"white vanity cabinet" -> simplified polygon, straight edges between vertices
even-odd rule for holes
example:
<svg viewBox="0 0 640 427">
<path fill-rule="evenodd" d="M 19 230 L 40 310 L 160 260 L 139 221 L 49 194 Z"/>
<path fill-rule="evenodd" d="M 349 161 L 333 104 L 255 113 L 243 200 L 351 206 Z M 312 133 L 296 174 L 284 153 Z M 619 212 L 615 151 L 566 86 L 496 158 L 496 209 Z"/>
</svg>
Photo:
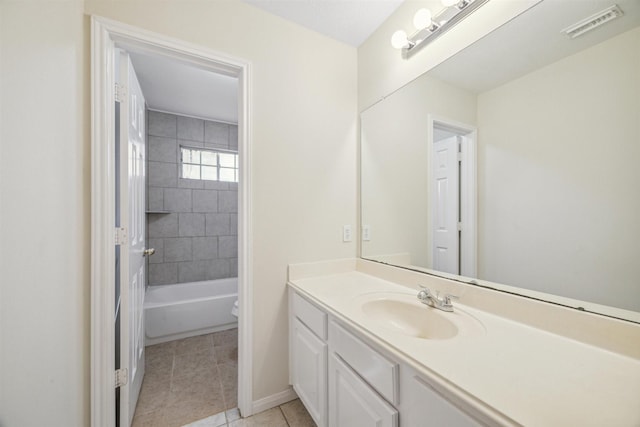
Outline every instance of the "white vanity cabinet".
<svg viewBox="0 0 640 427">
<path fill-rule="evenodd" d="M 425 379 L 409 367 L 403 367 L 401 379 L 401 392 L 403 397 L 402 408 L 402 426 L 413 426 L 436 427 L 444 426 L 451 427 L 477 427 L 493 424 L 487 419 L 483 424 L 468 415 L 444 397 Z M 482 418 L 482 414 L 476 414 L 478 418 Z"/>
<path fill-rule="evenodd" d="M 290 315 L 289 319 L 290 335 L 289 353 L 290 357 L 290 382 L 311 416 L 319 427 L 327 427 L 327 364 L 328 346 L 326 342 L 327 336 L 327 315 L 318 308 L 294 292 L 289 290 L 289 301 Z"/>
<path fill-rule="evenodd" d="M 290 329 L 290 382 L 312 417 L 319 427 L 475 427 L 485 425 L 466 414 L 442 395 L 411 367 L 395 360 L 393 353 L 376 348 L 343 322 L 334 318 L 289 287 Z"/>
</svg>

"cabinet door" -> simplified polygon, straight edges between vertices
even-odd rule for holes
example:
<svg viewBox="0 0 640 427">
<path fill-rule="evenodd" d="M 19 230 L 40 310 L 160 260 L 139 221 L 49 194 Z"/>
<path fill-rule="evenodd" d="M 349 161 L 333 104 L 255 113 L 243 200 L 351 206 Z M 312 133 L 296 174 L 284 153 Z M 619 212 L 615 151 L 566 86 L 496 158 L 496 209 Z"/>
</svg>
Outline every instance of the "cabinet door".
<svg viewBox="0 0 640 427">
<path fill-rule="evenodd" d="M 326 427 L 327 409 L 327 344 L 319 339 L 302 323 L 298 319 L 294 319 L 293 323 L 292 346 L 292 382 L 294 389 L 310 414 L 319 427 Z"/>
<path fill-rule="evenodd" d="M 330 387 L 329 394 L 330 403 L 329 408 L 329 424 L 333 427 L 398 427 L 398 412 L 382 398 L 368 385 L 362 380 L 335 354 L 331 354 L 329 365 L 329 383 Z"/>
<path fill-rule="evenodd" d="M 445 426 L 450 427 L 480 427 L 484 425 L 475 420 L 441 395 L 425 381 L 416 375 L 411 375 L 401 378 L 405 381 L 407 386 L 405 395 L 406 397 L 403 408 L 403 425 L 412 426 L 437 427 Z"/>
</svg>

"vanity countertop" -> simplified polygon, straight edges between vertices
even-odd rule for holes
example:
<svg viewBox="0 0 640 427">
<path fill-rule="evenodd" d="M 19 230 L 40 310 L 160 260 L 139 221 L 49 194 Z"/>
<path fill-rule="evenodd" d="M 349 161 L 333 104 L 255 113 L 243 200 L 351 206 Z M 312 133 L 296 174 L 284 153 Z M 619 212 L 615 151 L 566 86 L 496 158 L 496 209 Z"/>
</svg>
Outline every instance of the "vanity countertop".
<svg viewBox="0 0 640 427">
<path fill-rule="evenodd" d="M 468 404 L 473 405 L 495 419 L 496 424 L 534 426 L 640 426 L 640 360 L 543 330 L 466 305 L 464 297 L 454 302 L 454 306 L 475 318 L 484 326 L 485 333 L 442 340 L 425 340 L 403 335 L 386 328 L 363 313 L 357 301 L 364 294 L 376 292 L 418 293 L 409 287 L 354 270 L 326 274 L 290 276 L 289 285 L 329 312 L 428 377 L 434 379 Z"/>
</svg>

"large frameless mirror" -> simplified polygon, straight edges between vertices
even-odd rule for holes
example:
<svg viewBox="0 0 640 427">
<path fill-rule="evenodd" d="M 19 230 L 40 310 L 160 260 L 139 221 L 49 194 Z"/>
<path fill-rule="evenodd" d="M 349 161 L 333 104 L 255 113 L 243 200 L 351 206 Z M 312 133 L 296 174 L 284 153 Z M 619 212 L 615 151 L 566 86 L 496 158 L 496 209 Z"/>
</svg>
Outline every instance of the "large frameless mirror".
<svg viewBox="0 0 640 427">
<path fill-rule="evenodd" d="M 640 141 L 640 1 L 617 0 L 618 11 L 606 12 L 614 4 L 609 0 L 544 0 L 518 17 L 361 113 L 361 159 L 362 257 L 629 320 L 640 321 Z M 591 20 L 578 30 L 590 30 L 573 38 L 562 31 L 586 18 Z M 594 16 L 601 12 L 610 14 L 601 19 Z"/>
</svg>

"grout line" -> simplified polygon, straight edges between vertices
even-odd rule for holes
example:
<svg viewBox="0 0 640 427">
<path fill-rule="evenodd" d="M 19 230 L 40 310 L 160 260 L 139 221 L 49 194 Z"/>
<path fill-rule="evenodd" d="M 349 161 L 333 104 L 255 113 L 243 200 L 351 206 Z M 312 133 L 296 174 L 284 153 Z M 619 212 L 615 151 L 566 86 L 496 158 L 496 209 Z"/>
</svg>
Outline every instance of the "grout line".
<svg viewBox="0 0 640 427">
<path fill-rule="evenodd" d="M 287 426 L 290 427 L 291 427 L 287 418 L 283 410 L 282 409 L 282 405 L 279 405 L 278 408 L 280 411 L 284 419 Z"/>
</svg>

